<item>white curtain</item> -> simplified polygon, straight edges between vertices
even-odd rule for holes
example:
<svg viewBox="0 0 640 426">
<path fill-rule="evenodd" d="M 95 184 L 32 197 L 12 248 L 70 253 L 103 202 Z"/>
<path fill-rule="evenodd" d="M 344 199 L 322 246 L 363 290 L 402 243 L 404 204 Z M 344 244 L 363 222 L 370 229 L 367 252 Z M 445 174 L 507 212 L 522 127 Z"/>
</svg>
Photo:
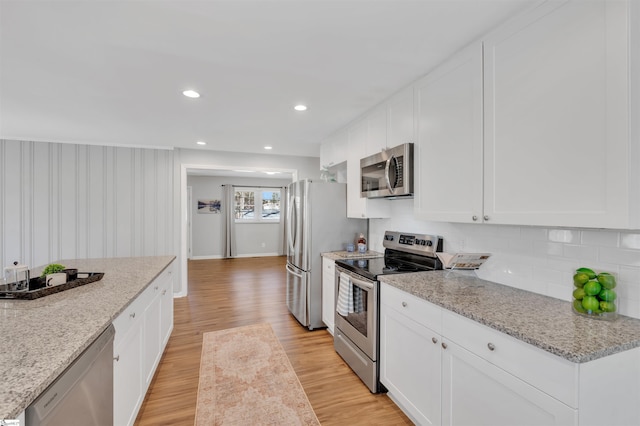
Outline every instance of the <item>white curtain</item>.
<svg viewBox="0 0 640 426">
<path fill-rule="evenodd" d="M 280 218 L 279 235 L 280 235 L 278 249 L 279 255 L 286 255 L 287 241 L 287 227 L 288 195 L 288 188 L 285 186 L 281 188 L 280 214 Z"/>
<path fill-rule="evenodd" d="M 223 228 L 224 258 L 232 258 L 237 255 L 237 251 L 235 231 L 235 216 L 234 212 L 235 202 L 235 191 L 232 185 L 226 184 L 228 185 L 223 185 L 225 219 L 223 222 Z"/>
</svg>

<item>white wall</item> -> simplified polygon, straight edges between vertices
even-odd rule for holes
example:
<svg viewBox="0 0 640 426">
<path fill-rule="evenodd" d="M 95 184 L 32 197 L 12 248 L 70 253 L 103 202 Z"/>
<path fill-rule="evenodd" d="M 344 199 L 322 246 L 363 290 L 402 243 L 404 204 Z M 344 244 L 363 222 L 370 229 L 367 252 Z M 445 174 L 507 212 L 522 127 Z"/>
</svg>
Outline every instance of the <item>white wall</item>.
<svg viewBox="0 0 640 426">
<path fill-rule="evenodd" d="M 574 290 L 572 277 L 575 269 L 582 266 L 598 270 L 617 273 L 619 278 L 617 288 L 619 313 L 640 319 L 640 231 L 628 231 L 495 225 L 487 224 L 465 224 L 421 221 L 413 218 L 413 200 L 392 200 L 392 219 L 370 219 L 369 240 L 370 249 L 383 252 L 382 241 L 385 230 L 413 232 L 442 235 L 444 242 L 444 251 L 491 252 L 492 256 L 477 273 L 480 278 L 569 301 Z M 499 301 L 496 301 L 496 310 L 500 307 Z"/>
<path fill-rule="evenodd" d="M 192 187 L 192 248 L 191 259 L 220 258 L 224 255 L 223 230 L 225 208 L 223 197 L 222 185 L 227 184 L 247 186 L 264 186 L 283 187 L 291 183 L 291 179 L 268 179 L 233 177 L 187 176 L 187 185 Z M 246 256 L 273 255 L 278 253 L 279 243 L 281 239 L 279 223 L 241 223 L 236 226 L 238 256 Z M 221 214 L 206 214 L 197 212 L 197 199 L 217 199 L 222 201 Z M 261 246 L 264 241 L 265 247 Z"/>
<path fill-rule="evenodd" d="M 33 267 L 64 259 L 164 255 L 176 254 L 175 237 L 173 151 L 166 150 L 111 147 L 84 145 L 0 140 L 0 260 L 3 267 L 17 260 Z"/>
</svg>

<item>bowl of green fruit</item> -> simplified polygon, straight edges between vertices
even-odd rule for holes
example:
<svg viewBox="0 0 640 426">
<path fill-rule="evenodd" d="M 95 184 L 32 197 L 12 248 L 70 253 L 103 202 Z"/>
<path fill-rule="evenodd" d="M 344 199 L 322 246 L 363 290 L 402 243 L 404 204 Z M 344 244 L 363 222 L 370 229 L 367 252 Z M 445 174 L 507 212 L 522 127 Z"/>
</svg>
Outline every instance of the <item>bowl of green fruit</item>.
<svg viewBox="0 0 640 426">
<path fill-rule="evenodd" d="M 573 277 L 574 284 L 573 299 L 573 311 L 578 314 L 594 318 L 612 320 L 617 318 L 617 309 L 616 302 L 617 294 L 615 288 L 617 284 L 615 275 L 607 272 L 602 272 L 596 273 L 593 269 L 582 267 L 575 270 Z"/>
</svg>

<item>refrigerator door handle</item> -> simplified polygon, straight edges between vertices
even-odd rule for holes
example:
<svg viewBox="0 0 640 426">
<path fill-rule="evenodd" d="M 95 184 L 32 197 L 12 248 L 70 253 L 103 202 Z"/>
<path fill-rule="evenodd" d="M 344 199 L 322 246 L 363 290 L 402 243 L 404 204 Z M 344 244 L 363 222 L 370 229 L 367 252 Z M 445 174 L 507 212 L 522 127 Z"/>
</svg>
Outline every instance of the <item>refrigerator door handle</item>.
<svg viewBox="0 0 640 426">
<path fill-rule="evenodd" d="M 288 272 L 295 276 L 302 278 L 303 274 L 297 272 L 290 267 L 288 263 L 286 266 L 287 273 Z"/>
<path fill-rule="evenodd" d="M 295 241 L 297 237 L 296 232 L 297 234 L 297 221 L 298 223 L 297 214 L 297 210 L 294 205 L 295 201 L 295 197 L 291 196 L 288 205 L 289 212 L 288 217 L 288 235 L 289 253 L 293 255 L 295 248 Z"/>
</svg>

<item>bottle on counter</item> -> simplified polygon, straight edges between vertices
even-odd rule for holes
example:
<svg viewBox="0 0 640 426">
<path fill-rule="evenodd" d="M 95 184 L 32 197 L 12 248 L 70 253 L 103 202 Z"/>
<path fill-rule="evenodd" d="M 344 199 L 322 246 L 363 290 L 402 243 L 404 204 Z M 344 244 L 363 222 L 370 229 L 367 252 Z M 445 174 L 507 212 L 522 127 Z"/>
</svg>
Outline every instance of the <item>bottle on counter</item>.
<svg viewBox="0 0 640 426">
<path fill-rule="evenodd" d="M 358 238 L 357 240 L 357 244 L 358 252 L 362 254 L 366 253 L 367 249 L 366 239 L 365 238 L 363 233 L 360 233 Z"/>
</svg>

